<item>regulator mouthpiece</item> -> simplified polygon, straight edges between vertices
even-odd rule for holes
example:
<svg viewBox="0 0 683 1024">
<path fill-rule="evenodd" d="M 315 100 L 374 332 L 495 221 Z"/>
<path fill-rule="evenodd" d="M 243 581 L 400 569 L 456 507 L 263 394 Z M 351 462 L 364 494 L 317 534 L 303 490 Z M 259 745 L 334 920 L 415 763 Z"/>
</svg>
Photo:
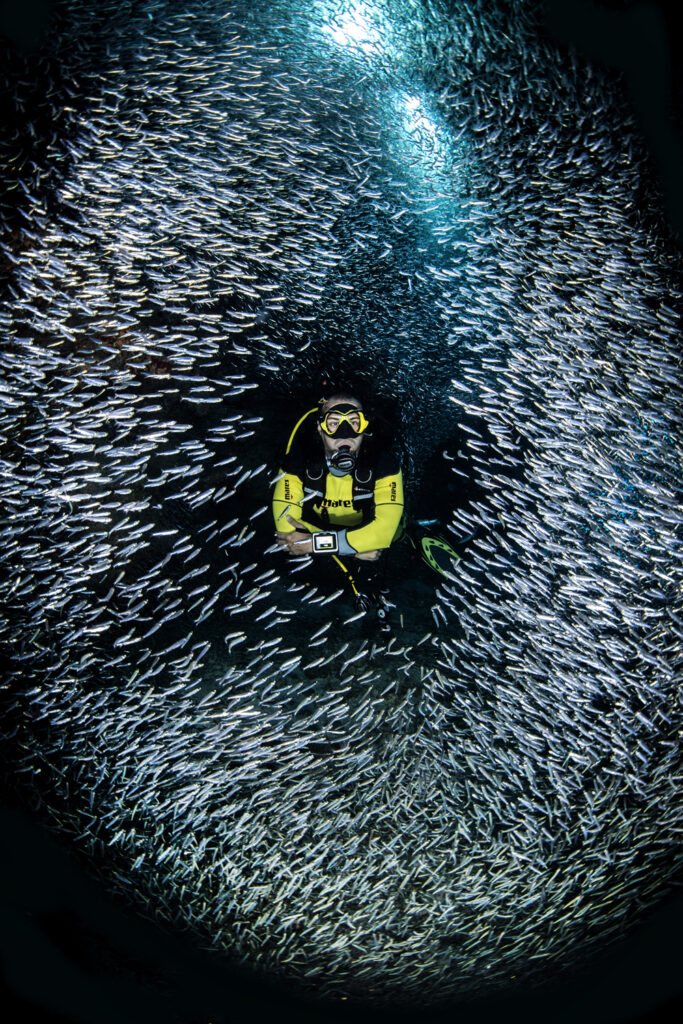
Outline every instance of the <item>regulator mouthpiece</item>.
<svg viewBox="0 0 683 1024">
<path fill-rule="evenodd" d="M 356 454 L 352 452 L 350 448 L 343 446 L 330 455 L 329 460 L 331 465 L 336 469 L 345 473 L 352 472 L 356 464 Z"/>
</svg>

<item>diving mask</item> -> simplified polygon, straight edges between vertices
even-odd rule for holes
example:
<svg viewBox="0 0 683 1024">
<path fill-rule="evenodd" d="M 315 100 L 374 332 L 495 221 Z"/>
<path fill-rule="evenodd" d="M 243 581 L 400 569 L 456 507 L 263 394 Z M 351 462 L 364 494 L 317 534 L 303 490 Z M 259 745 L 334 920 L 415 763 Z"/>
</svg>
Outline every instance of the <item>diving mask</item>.
<svg viewBox="0 0 683 1024">
<path fill-rule="evenodd" d="M 329 436 L 337 438 L 350 438 L 363 433 L 367 428 L 369 424 L 362 410 L 350 404 L 339 404 L 328 410 L 319 420 L 322 430 Z"/>
</svg>

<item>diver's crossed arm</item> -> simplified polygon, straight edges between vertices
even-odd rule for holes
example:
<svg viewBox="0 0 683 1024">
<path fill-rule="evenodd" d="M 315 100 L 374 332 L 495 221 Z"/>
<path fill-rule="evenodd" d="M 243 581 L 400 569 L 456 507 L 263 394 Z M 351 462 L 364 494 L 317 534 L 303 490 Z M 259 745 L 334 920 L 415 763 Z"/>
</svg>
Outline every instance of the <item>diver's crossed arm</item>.
<svg viewBox="0 0 683 1024">
<path fill-rule="evenodd" d="M 347 530 L 346 535 L 347 542 L 360 554 L 371 552 L 389 547 L 396 533 L 403 513 L 404 501 L 402 475 L 401 470 L 396 474 L 380 478 L 376 481 L 374 490 L 375 512 L 374 519 L 362 527 Z"/>
<path fill-rule="evenodd" d="M 304 496 L 303 482 L 295 474 L 283 472 L 276 484 L 273 495 L 272 510 L 275 523 L 277 541 L 281 546 L 286 547 L 291 555 L 311 554 L 312 546 L 309 533 L 297 528 L 302 527 L 307 531 L 313 531 L 316 527 L 311 527 L 299 519 Z"/>
<path fill-rule="evenodd" d="M 363 526 L 354 529 L 340 530 L 340 553 L 365 558 L 377 558 L 382 549 L 389 547 L 397 530 L 403 511 L 404 500 L 401 470 L 397 473 L 376 480 L 374 491 L 375 513 L 373 520 Z M 286 545 L 291 553 L 308 554 L 311 549 L 310 538 L 297 527 L 314 532 L 319 528 L 306 523 L 299 517 L 304 496 L 304 488 L 301 479 L 293 474 L 284 473 L 275 485 L 272 507 L 279 542 Z"/>
<path fill-rule="evenodd" d="M 294 519 L 298 519 L 304 495 L 303 483 L 299 477 L 294 474 L 281 471 L 281 476 L 276 482 L 273 494 L 272 509 L 277 533 L 291 533 L 294 529 L 287 520 L 290 514 Z"/>
</svg>

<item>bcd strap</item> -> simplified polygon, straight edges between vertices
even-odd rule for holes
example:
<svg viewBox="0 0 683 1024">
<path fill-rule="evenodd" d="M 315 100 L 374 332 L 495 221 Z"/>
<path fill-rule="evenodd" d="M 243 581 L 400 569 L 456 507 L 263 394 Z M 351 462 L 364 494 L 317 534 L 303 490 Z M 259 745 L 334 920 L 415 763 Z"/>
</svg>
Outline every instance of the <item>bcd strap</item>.
<svg viewBox="0 0 683 1024">
<path fill-rule="evenodd" d="M 356 466 L 353 472 L 352 501 L 354 509 L 364 514 L 368 513 L 367 502 L 374 497 L 375 469 L 371 466 L 365 465 L 363 466 Z M 305 474 L 307 482 L 318 486 L 312 487 L 313 493 L 308 495 L 305 504 L 307 504 L 317 497 L 322 498 L 324 494 L 320 488 L 320 483 L 325 476 L 326 464 L 321 460 L 317 460 L 307 464 L 305 468 Z M 322 516 L 327 521 L 329 514 Z M 323 508 L 322 512 L 327 514 L 327 509 Z"/>
</svg>

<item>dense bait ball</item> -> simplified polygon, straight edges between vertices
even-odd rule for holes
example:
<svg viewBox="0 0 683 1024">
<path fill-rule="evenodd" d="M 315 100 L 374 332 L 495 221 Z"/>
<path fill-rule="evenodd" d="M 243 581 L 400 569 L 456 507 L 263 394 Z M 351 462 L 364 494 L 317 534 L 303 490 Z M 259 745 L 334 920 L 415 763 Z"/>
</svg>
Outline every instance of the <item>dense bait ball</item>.
<svg viewBox="0 0 683 1024">
<path fill-rule="evenodd" d="M 17 784 L 96 866 L 103 883 L 234 960 L 321 996 L 430 1001 L 498 987 L 584 958 L 662 898 L 674 876 L 680 829 L 681 515 L 680 259 L 667 238 L 645 149 L 619 79 L 548 43 L 537 4 L 423 0 L 137 3 L 63 1 L 41 48 L 0 65 L 17 116 L 2 138 L 6 193 L 1 253 L 4 278 L 1 412 L 3 725 Z M 309 586 L 307 559 L 290 562 L 274 544 L 269 500 L 287 435 L 326 375 L 357 385 L 392 414 L 414 514 L 439 519 L 447 537 L 475 536 L 450 577 L 421 577 L 397 554 L 392 635 L 364 632 L 340 578 Z"/>
</svg>

